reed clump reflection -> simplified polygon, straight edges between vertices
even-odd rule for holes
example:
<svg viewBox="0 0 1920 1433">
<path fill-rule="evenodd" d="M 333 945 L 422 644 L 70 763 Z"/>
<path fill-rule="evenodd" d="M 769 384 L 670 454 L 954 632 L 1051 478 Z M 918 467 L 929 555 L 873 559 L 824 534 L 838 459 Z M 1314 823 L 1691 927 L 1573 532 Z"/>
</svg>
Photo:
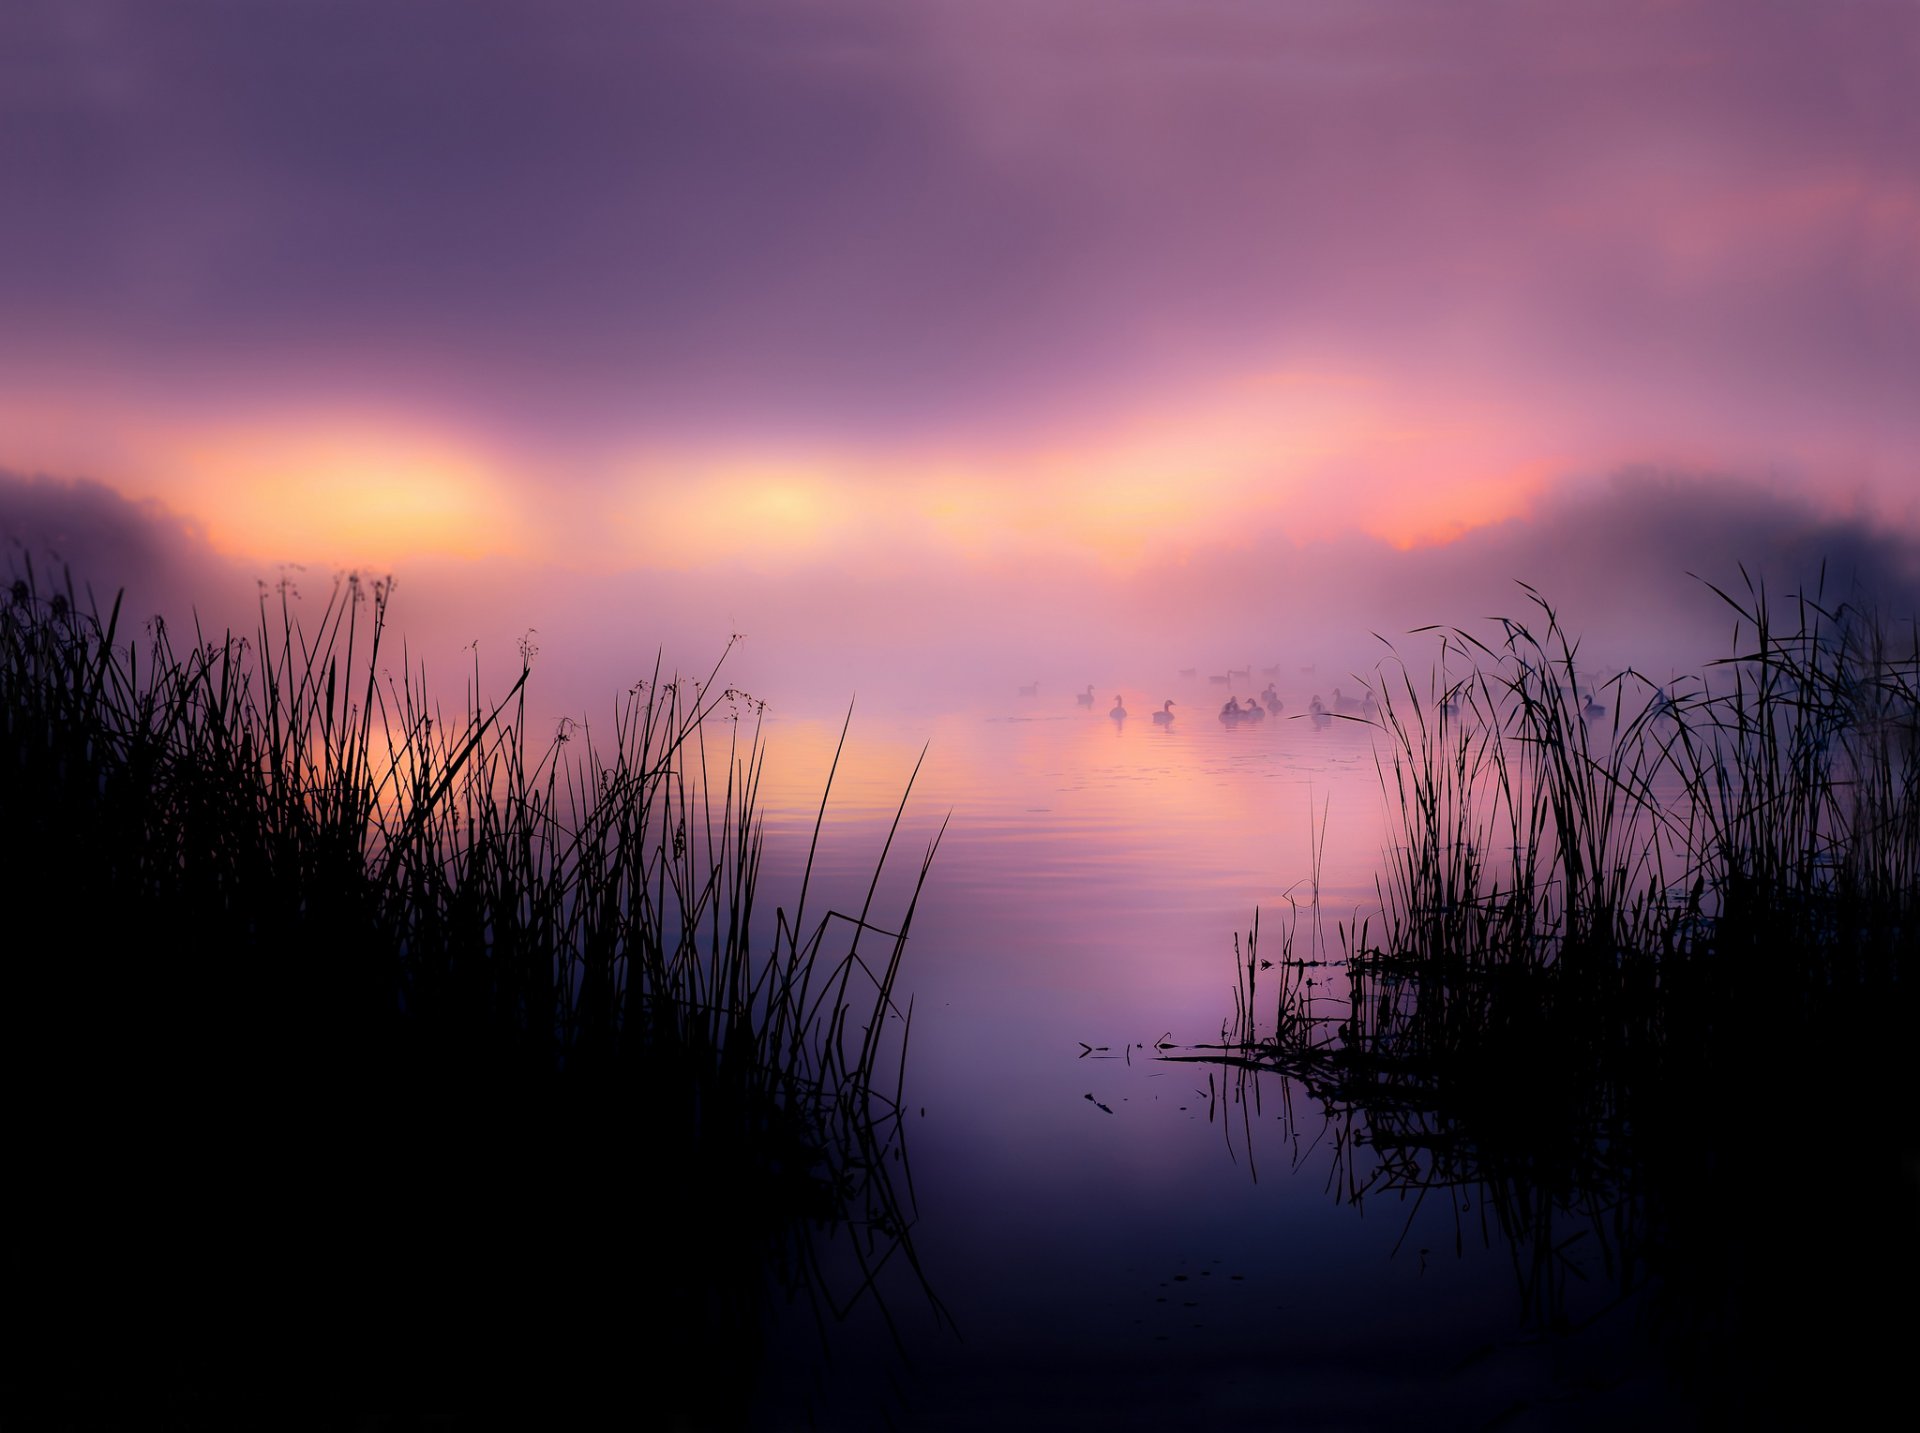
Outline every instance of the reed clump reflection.
<svg viewBox="0 0 1920 1433">
<path fill-rule="evenodd" d="M 1899 1305 L 1918 1261 L 1914 952 L 1920 945 L 1920 652 L 1911 622 L 1895 627 L 1862 609 L 1797 597 L 1783 614 L 1755 584 L 1739 595 L 1713 589 L 1737 618 L 1734 653 L 1690 680 L 1657 683 L 1629 670 L 1594 684 L 1550 606 L 1529 589 L 1533 618 L 1503 621 L 1496 639 L 1450 630 L 1428 690 L 1398 661 L 1381 668 L 1379 772 L 1402 824 L 1380 881 L 1380 916 L 1338 927 L 1337 954 L 1295 948 L 1297 918 L 1276 961 L 1259 956 L 1256 930 L 1240 956 L 1235 1017 L 1217 1054 L 1247 1077 L 1275 1071 L 1306 1089 L 1335 1130 L 1343 1198 L 1391 1196 L 1452 1207 L 1455 1239 L 1498 1237 L 1512 1253 L 1529 1317 L 1562 1330 L 1630 1304 L 1707 1420 L 1785 1400 L 1835 1412 L 1892 1392 L 1911 1346 L 1911 1318 Z"/>
<path fill-rule="evenodd" d="M 563 1407 L 591 1393 L 704 1426 L 734 1422 L 750 1395 L 752 1347 L 770 1280 L 834 1314 L 865 1293 L 877 1263 L 914 1259 L 901 1187 L 900 1097 L 909 1021 L 892 996 L 930 847 L 902 911 L 879 921 L 874 886 L 858 915 L 810 910 L 807 890 L 756 927 L 761 742 L 721 720 L 751 703 L 742 693 L 653 675 L 626 693 L 605 736 L 567 722 L 541 750 L 528 729 L 529 645 L 505 699 L 483 702 L 477 676 L 450 718 L 384 640 L 390 585 L 345 578 L 310 627 L 282 587 L 253 638 L 180 641 L 158 621 L 140 646 L 118 640 L 119 609 L 85 613 L 72 589 L 43 594 L 29 571 L 0 594 L 0 860 L 9 880 L 17 1116 L 9 1153 L 20 1210 L 10 1295 L 32 1334 L 16 1404 L 187 1410 L 220 1406 Z M 698 1386 L 678 1374 L 713 1362 L 717 1346 L 738 1371 L 724 1386 Z M 824 1274 L 822 1244 L 855 1274 L 837 1285 Z"/>
</svg>

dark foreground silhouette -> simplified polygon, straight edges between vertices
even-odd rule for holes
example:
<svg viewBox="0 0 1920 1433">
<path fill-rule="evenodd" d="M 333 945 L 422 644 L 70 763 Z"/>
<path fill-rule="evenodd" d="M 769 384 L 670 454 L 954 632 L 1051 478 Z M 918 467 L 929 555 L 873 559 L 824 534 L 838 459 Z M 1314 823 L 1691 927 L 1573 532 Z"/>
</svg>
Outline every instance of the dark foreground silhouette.
<svg viewBox="0 0 1920 1433">
<path fill-rule="evenodd" d="M 650 678 L 620 708 L 610 749 L 562 731 L 545 753 L 529 751 L 520 677 L 505 701 L 444 720 L 422 691 L 379 675 L 387 589 L 343 582 L 310 632 L 284 599 L 252 641 L 176 644 L 157 623 L 138 650 L 66 590 L 43 594 L 27 576 L 0 595 L 0 858 L 8 899 L 10 1104 L 5 1153 L 14 1206 L 4 1284 L 12 1329 L 6 1405 L 31 1426 L 186 1426 L 269 1414 L 315 1426 L 365 1410 L 457 1415 L 456 1422 L 564 1426 L 609 1403 L 658 1426 L 734 1427 L 750 1407 L 754 1354 L 767 1301 L 804 1297 L 830 1313 L 863 1289 L 822 1287 L 817 1241 L 846 1241 L 860 1262 L 913 1251 L 893 1179 L 905 1023 L 891 996 L 913 903 L 896 924 L 781 909 L 772 955 L 749 949 L 759 841 L 753 803 L 759 748 L 710 735 L 733 692 Z"/>
</svg>

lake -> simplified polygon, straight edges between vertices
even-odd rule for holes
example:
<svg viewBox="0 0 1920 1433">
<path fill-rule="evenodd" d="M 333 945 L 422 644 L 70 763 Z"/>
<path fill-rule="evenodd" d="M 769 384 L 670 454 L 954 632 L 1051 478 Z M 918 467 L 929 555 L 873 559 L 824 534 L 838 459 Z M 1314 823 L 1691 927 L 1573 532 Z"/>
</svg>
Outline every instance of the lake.
<svg viewBox="0 0 1920 1433">
<path fill-rule="evenodd" d="M 1069 694 L 985 700 L 968 709 L 906 717 L 854 710 L 815 869 L 841 907 L 855 910 L 922 743 L 927 747 L 875 910 L 893 913 L 926 845 L 951 814 L 913 924 L 901 989 L 914 1001 L 905 1073 L 914 1252 L 947 1323 L 898 1258 L 846 1319 L 821 1328 L 800 1303 L 773 1333 L 755 1425 L 908 1428 L 1188 1426 L 1214 1416 L 1250 1426 L 1575 1426 L 1667 1417 L 1655 1380 L 1621 1348 L 1631 1338 L 1631 1303 L 1574 1337 L 1547 1337 L 1525 1315 L 1514 1256 L 1471 1194 L 1376 1192 L 1357 1205 L 1340 1191 L 1371 1168 L 1304 1093 L 1275 1077 L 1235 1084 L 1223 1066 L 1160 1059 L 1218 1039 L 1233 1010 L 1236 940 L 1260 910 L 1263 952 L 1296 920 L 1296 953 L 1311 952 L 1316 873 L 1323 940 L 1378 908 L 1374 879 L 1390 829 L 1369 726 L 1300 718 L 1316 686 L 1283 680 L 1280 718 L 1227 724 L 1216 717 L 1226 690 L 1199 679 L 1121 693 L 1131 716 L 1110 720 L 1111 690 L 1085 710 Z M 765 721 L 767 848 L 762 900 L 790 900 L 841 720 L 774 714 Z M 1170 727 L 1149 719 L 1168 695 L 1176 702 Z"/>
</svg>

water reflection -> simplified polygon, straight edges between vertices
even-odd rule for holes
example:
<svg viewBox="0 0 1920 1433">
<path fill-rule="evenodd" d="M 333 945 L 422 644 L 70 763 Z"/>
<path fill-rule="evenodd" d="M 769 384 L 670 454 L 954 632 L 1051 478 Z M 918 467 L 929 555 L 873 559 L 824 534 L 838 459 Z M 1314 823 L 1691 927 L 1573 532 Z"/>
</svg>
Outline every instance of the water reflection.
<svg viewBox="0 0 1920 1433">
<path fill-rule="evenodd" d="M 930 747 L 900 839 L 910 843 L 952 814 L 916 923 L 902 982 L 915 998 L 906 1098 L 918 1211 L 914 1249 L 959 1332 L 958 1340 L 881 1273 L 910 1368 L 890 1366 L 891 1331 L 859 1308 L 837 1329 L 834 1373 L 822 1374 L 808 1334 L 778 1338 L 759 1406 L 774 1427 L 796 1407 L 835 1408 L 838 1422 L 970 1428 L 1035 1409 L 1045 1425 L 1164 1426 L 1210 1406 L 1258 1421 L 1280 1406 L 1342 1426 L 1490 1415 L 1488 1390 L 1456 1372 L 1480 1345 L 1509 1331 L 1504 1271 L 1491 1298 L 1487 1269 L 1408 1280 L 1384 1259 L 1378 1230 L 1330 1217 L 1312 1171 L 1290 1188 L 1247 1188 L 1237 1166 L 1220 1167 L 1204 1077 L 1190 1087 L 1150 1054 L 1163 1042 L 1220 1030 L 1221 945 L 1244 910 L 1319 886 L 1331 909 L 1363 912 L 1373 905 L 1384 809 L 1366 729 L 1283 719 L 1230 729 L 1210 720 L 1149 725 L 1074 709 L 1063 697 L 1056 712 L 993 704 L 912 724 L 857 712 L 815 875 L 854 901 L 921 741 Z M 811 825 L 836 719 L 770 721 L 769 801 L 768 882 Z M 1364 1329 L 1398 1364 L 1391 1378 L 1365 1372 L 1352 1330 Z"/>
</svg>

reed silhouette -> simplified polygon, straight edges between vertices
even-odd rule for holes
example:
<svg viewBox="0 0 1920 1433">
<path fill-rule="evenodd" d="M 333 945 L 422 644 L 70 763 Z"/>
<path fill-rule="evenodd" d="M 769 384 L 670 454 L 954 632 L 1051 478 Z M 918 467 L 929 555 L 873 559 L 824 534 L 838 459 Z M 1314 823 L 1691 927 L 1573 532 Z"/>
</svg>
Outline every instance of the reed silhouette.
<svg viewBox="0 0 1920 1433">
<path fill-rule="evenodd" d="M 771 922 L 755 919 L 762 845 L 756 797 L 764 753 L 745 693 L 653 674 L 625 693 L 605 737 L 569 721 L 538 747 L 525 705 L 533 648 L 503 700 L 482 700 L 477 662 L 461 709 L 447 716 L 404 660 L 386 674 L 389 584 L 343 578 L 311 625 L 285 591 L 264 594 L 254 636 L 180 639 L 156 618 L 144 644 L 120 641 L 118 607 L 85 610 L 71 585 L 43 594 L 30 567 L 0 595 L 0 863 L 12 890 L 15 1113 L 7 1148 L 22 1221 L 7 1276 L 19 1340 L 9 1405 L 77 1420 L 242 1409 L 563 1410 L 607 1400 L 668 1425 L 730 1426 L 747 1418 L 755 1340 L 781 1289 L 832 1316 L 873 1291 L 878 1262 L 913 1263 L 900 1115 L 909 1015 L 892 994 L 935 838 L 896 919 L 874 910 L 898 816 L 859 912 L 809 910 L 807 878 Z M 713 1385 L 687 1375 L 720 1358 L 733 1372 Z"/>
<path fill-rule="evenodd" d="M 1907 1049 L 1917 1013 L 1912 962 L 1920 913 L 1920 639 L 1862 607 L 1797 596 L 1783 625 L 1760 584 L 1737 594 L 1711 589 L 1736 615 L 1735 651 L 1694 678 L 1657 684 L 1627 670 L 1609 681 L 1604 712 L 1552 607 L 1530 588 L 1531 621 L 1503 620 L 1498 640 L 1447 631 L 1436 676 L 1424 692 L 1397 658 L 1382 671 L 1378 763 L 1401 824 L 1380 882 L 1380 916 L 1337 926 L 1337 958 L 1319 941 L 1297 952 L 1298 908 L 1276 959 L 1258 953 L 1259 918 L 1236 953 L 1239 987 L 1221 1043 L 1178 1058 L 1219 1060 L 1249 1101 L 1266 1073 L 1306 1092 L 1333 1132 L 1342 1198 L 1444 1199 L 1512 1253 L 1527 1318 L 1560 1332 L 1632 1304 L 1674 1390 L 1676 1421 L 1733 1424 L 1766 1414 L 1848 1419 L 1899 1393 L 1911 1322 L 1886 1303 L 1920 1268 L 1913 1170 L 1920 1165 L 1919 1081 Z"/>
</svg>

